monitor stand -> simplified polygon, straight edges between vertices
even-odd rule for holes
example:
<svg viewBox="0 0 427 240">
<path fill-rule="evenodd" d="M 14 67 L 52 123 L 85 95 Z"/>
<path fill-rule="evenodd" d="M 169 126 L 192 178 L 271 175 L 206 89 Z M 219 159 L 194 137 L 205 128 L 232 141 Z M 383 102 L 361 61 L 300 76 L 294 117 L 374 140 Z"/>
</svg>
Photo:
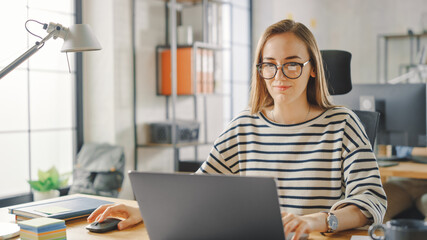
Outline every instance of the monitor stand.
<svg viewBox="0 0 427 240">
<path fill-rule="evenodd" d="M 427 157 L 425 156 L 412 156 L 411 159 L 413 161 L 419 163 L 427 164 Z"/>
<path fill-rule="evenodd" d="M 377 157 L 377 161 L 379 162 L 383 161 L 396 162 L 403 162 L 410 161 L 413 159 L 403 157 L 402 159 L 402 157 L 392 156 L 380 156 L 382 157 Z"/>
<path fill-rule="evenodd" d="M 393 156 L 389 157 L 377 157 L 377 160 L 379 167 L 384 167 L 395 166 L 399 164 L 399 162 L 405 162 L 410 161 L 418 163 L 427 164 L 427 157 L 423 156 L 412 156 L 409 158 L 400 158 L 396 156 Z"/>
<path fill-rule="evenodd" d="M 389 167 L 396 166 L 400 163 L 398 162 L 404 162 L 412 160 L 407 158 L 402 158 L 395 156 L 391 156 L 387 157 L 381 156 L 383 157 L 377 157 L 377 162 L 379 167 Z"/>
</svg>

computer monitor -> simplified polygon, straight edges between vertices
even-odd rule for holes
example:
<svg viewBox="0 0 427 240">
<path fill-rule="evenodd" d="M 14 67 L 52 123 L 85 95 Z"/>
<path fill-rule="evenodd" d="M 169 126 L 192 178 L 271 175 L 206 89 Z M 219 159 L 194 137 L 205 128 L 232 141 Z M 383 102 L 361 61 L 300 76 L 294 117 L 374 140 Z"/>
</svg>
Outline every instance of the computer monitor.
<svg viewBox="0 0 427 240">
<path fill-rule="evenodd" d="M 377 144 L 388 145 L 394 145 L 419 147 L 423 147 L 427 146 L 426 126 L 426 83 L 418 84 L 354 84 L 352 89 L 348 94 L 337 96 L 333 96 L 333 100 L 334 104 L 347 106 L 348 108 L 356 110 L 374 110 L 381 113 L 377 137 Z"/>
</svg>

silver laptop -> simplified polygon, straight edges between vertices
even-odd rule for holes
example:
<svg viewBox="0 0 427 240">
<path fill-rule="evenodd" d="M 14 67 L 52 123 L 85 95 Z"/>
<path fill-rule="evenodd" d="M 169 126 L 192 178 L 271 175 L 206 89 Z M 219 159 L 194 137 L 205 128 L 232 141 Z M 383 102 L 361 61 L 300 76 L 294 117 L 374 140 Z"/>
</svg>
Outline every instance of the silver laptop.
<svg viewBox="0 0 427 240">
<path fill-rule="evenodd" d="M 284 240 L 284 234 L 275 182 L 273 178 L 255 177 L 240 177 L 232 176 L 150 173 L 131 171 L 129 175 L 135 196 L 139 204 L 141 213 L 151 240 L 169 240 L 173 239 L 192 240 L 212 239 L 217 240 L 255 239 Z"/>
</svg>

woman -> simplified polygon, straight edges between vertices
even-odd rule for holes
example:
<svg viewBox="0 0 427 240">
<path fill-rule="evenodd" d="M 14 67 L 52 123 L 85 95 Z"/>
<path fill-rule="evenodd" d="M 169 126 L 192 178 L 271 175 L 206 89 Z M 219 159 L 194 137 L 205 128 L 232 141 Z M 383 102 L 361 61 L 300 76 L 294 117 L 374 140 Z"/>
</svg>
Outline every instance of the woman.
<svg viewBox="0 0 427 240">
<path fill-rule="evenodd" d="M 250 109 L 239 114 L 216 140 L 209 156 L 197 173 L 217 173 L 247 176 L 268 176 L 277 178 L 279 200 L 281 207 L 285 232 L 295 232 L 294 239 L 298 239 L 302 233 L 319 232 L 331 232 L 360 227 L 372 222 L 381 223 L 386 209 L 386 198 L 381 183 L 377 163 L 361 123 L 353 112 L 343 107 L 334 107 L 328 100 L 328 93 L 321 56 L 313 35 L 303 24 L 288 20 L 283 20 L 267 28 L 259 41 L 254 61 L 251 90 Z M 115 212 L 122 212 L 128 218 L 119 228 L 142 221 L 137 209 L 131 209 L 122 205 L 101 207 L 88 218 L 89 221 L 100 220 Z"/>
</svg>

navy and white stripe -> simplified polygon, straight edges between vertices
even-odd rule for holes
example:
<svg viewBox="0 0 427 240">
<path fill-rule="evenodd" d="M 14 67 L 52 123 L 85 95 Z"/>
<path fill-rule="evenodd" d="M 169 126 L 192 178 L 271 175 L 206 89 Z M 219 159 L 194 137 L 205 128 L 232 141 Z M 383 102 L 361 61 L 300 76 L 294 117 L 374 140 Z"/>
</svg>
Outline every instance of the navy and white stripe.
<svg viewBox="0 0 427 240">
<path fill-rule="evenodd" d="M 301 215 L 338 208 L 351 204 L 358 206 L 365 215 L 376 223 L 382 223 L 387 204 L 385 195 L 379 175 L 378 166 L 362 124 L 356 115 L 347 108 L 336 107 L 326 111 L 316 118 L 300 124 L 286 125 L 275 123 L 266 118 L 262 113 L 251 115 L 248 110 L 240 113 L 229 125 L 216 141 L 207 160 L 198 171 L 198 173 L 209 173 L 230 174 L 246 176 L 267 176 L 276 178 L 277 182 L 279 199 L 282 211 L 290 212 Z"/>
</svg>

